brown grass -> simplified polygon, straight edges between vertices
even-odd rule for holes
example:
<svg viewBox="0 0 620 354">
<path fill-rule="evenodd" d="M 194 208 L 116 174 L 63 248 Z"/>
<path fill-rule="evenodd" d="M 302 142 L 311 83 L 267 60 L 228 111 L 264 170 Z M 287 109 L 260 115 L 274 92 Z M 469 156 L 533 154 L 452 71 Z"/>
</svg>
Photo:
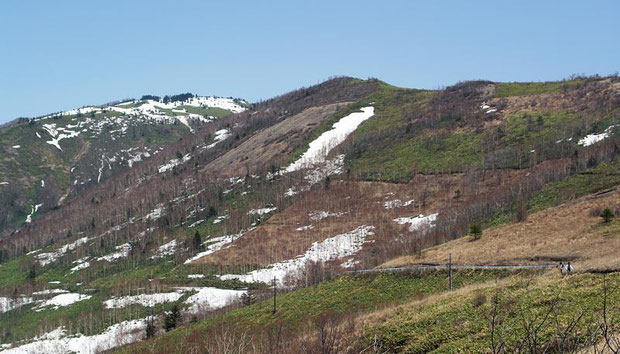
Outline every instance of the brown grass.
<svg viewBox="0 0 620 354">
<path fill-rule="evenodd" d="M 271 163 L 283 162 L 292 152 L 295 147 L 302 142 L 304 138 L 324 120 L 328 118 L 338 111 L 348 106 L 350 102 L 336 103 L 318 107 L 309 108 L 272 126 L 263 129 L 234 149 L 229 151 L 206 166 L 205 171 L 216 170 L 222 176 L 238 176 L 246 173 L 246 169 L 253 171 L 258 168 L 267 166 Z"/>
<path fill-rule="evenodd" d="M 609 225 L 602 225 L 600 217 L 589 215 L 592 208 L 614 205 L 620 203 L 620 188 L 601 196 L 594 195 L 586 196 L 559 206 L 542 211 L 529 216 L 527 221 L 522 223 L 512 223 L 484 231 L 481 239 L 473 242 L 469 236 L 428 249 L 418 256 L 407 256 L 394 259 L 383 264 L 384 267 L 395 267 L 421 263 L 446 263 L 451 253 L 453 262 L 464 265 L 479 264 L 524 264 L 555 263 L 561 260 L 572 261 L 576 271 L 595 269 L 620 268 L 620 222 L 616 221 Z"/>
</svg>

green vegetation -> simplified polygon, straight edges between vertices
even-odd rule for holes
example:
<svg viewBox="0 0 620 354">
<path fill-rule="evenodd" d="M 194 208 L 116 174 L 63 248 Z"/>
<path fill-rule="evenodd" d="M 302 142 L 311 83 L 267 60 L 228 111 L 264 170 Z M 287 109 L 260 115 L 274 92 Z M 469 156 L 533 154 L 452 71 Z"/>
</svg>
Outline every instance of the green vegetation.
<svg viewBox="0 0 620 354">
<path fill-rule="evenodd" d="M 481 238 L 482 234 L 482 230 L 480 226 L 480 225 L 475 224 L 470 227 L 470 234 L 473 236 L 474 240 L 478 240 Z"/>
<path fill-rule="evenodd" d="M 212 116 L 218 118 L 222 118 L 232 114 L 233 113 L 225 109 L 214 107 L 201 107 L 181 105 L 175 108 L 177 110 L 182 110 L 184 109 L 187 113 L 178 112 L 173 111 L 173 109 L 169 109 L 156 106 L 157 109 L 163 113 L 170 116 L 174 116 L 185 115 L 189 113 L 198 114 L 204 116 Z"/>
<path fill-rule="evenodd" d="M 609 208 L 606 208 L 601 211 L 600 216 L 603 219 L 604 223 L 610 223 L 613 219 L 615 215 L 614 214 Z"/>
<path fill-rule="evenodd" d="M 495 97 L 505 97 L 516 96 L 531 95 L 544 94 L 561 93 L 567 90 L 585 82 L 585 78 L 580 80 L 547 82 L 529 82 L 499 83 L 495 93 Z"/>
<path fill-rule="evenodd" d="M 437 272 L 385 273 L 343 276 L 311 287 L 301 289 L 277 297 L 278 311 L 276 315 L 272 313 L 273 305 L 271 301 L 260 302 L 195 324 L 190 324 L 188 328 L 169 332 L 153 339 L 161 351 L 175 352 L 181 350 L 185 337 L 219 325 L 234 324 L 238 328 L 257 329 L 268 328 L 277 324 L 284 324 L 291 330 L 303 330 L 310 321 L 325 313 L 339 314 L 356 313 L 377 310 L 388 304 L 392 305 L 422 298 L 445 291 L 449 285 L 445 272 Z M 520 273 L 500 271 L 454 271 L 453 286 L 458 288 L 471 284 L 479 283 Z M 142 346 L 150 346 L 152 343 L 140 343 L 130 349 L 138 352 Z"/>
<path fill-rule="evenodd" d="M 570 176 L 562 180 L 546 184 L 541 190 L 534 192 L 527 202 L 527 207 L 528 213 L 534 213 L 559 204 L 571 199 L 612 188 L 620 184 L 620 176 L 617 172 L 620 168 L 620 159 L 617 159 L 611 163 L 604 162 L 593 168 L 588 169 L 578 174 Z M 484 226 L 489 227 L 498 226 L 512 220 L 516 217 L 517 209 L 515 204 L 509 208 L 498 211 Z"/>
<path fill-rule="evenodd" d="M 569 334 L 572 340 L 570 343 L 583 346 L 594 328 L 600 323 L 602 306 L 603 284 L 607 280 L 609 305 L 620 302 L 620 276 L 588 275 L 584 274 L 550 281 L 543 279 L 519 279 L 469 292 L 450 295 L 429 305 L 413 307 L 400 313 L 384 322 L 367 329 L 365 337 L 369 344 L 376 339 L 383 345 L 382 349 L 391 352 L 424 353 L 485 352 L 491 349 L 490 325 L 494 311 L 494 303 L 497 303 L 496 320 L 498 324 L 495 340 L 502 336 L 505 342 L 507 352 L 511 352 L 520 343 L 533 334 L 526 331 L 524 323 L 534 323 L 541 328 L 536 337 L 541 347 L 553 341 L 556 335 Z M 570 323 L 581 315 L 574 329 L 569 330 Z M 613 319 L 613 327 L 620 325 L 620 316 Z"/>
</svg>

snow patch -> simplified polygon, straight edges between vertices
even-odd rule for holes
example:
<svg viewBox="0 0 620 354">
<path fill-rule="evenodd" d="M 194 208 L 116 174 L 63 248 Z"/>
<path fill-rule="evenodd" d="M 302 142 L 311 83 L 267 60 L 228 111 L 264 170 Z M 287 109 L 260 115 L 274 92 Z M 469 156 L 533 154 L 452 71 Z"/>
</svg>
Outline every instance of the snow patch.
<svg viewBox="0 0 620 354">
<path fill-rule="evenodd" d="M 253 271 L 243 275 L 235 274 L 228 274 L 220 276 L 221 280 L 237 279 L 244 282 L 260 282 L 269 283 L 275 278 L 278 283 L 282 284 L 285 277 L 289 273 L 293 274 L 301 272 L 309 261 L 320 262 L 326 262 L 352 256 L 360 250 L 361 250 L 367 236 L 374 235 L 373 230 L 375 226 L 368 226 L 362 225 L 352 231 L 332 237 L 320 242 L 314 242 L 310 248 L 303 254 L 296 258 L 273 264 L 266 268 Z"/>
<path fill-rule="evenodd" d="M 207 149 L 213 148 L 214 147 L 220 142 L 230 137 L 231 135 L 230 131 L 227 129 L 223 129 L 215 132 L 214 142 L 208 145 L 207 144 Z"/>
<path fill-rule="evenodd" d="M 251 215 L 262 215 L 270 213 L 278 209 L 275 207 L 266 207 L 268 208 L 253 209 L 247 212 L 249 213 L 246 214 Z"/>
<path fill-rule="evenodd" d="M 130 244 L 127 243 L 114 247 L 118 251 L 98 258 L 96 259 L 100 261 L 104 260 L 108 262 L 112 262 L 120 258 L 123 258 L 128 256 L 132 248 Z"/>
<path fill-rule="evenodd" d="M 613 129 L 617 125 L 611 125 L 602 132 L 604 133 L 596 134 L 590 134 L 579 140 L 577 144 L 586 147 L 592 145 L 609 137 Z"/>
<path fill-rule="evenodd" d="M 229 219 L 229 215 L 220 215 L 222 216 L 218 216 L 215 220 L 214 218 L 213 224 L 217 224 L 225 220 Z"/>
<path fill-rule="evenodd" d="M 421 228 L 425 226 L 430 226 L 436 219 L 439 213 L 433 213 L 435 214 L 430 214 L 426 216 L 422 214 L 412 217 L 402 217 L 392 220 L 401 225 L 409 224 L 408 231 L 412 232 Z"/>
<path fill-rule="evenodd" d="M 40 340 L 20 346 L 6 350 L 4 353 L 10 354 L 17 353 L 69 353 L 90 354 L 97 353 L 121 346 L 136 342 L 143 339 L 146 326 L 145 320 L 133 320 L 118 323 L 109 327 L 102 333 L 97 335 L 87 336 L 80 334 L 69 336 L 64 336 L 65 333 L 64 326 L 43 336 Z"/>
<path fill-rule="evenodd" d="M 387 209 L 399 208 L 408 206 L 414 203 L 414 200 L 404 201 L 406 202 L 404 202 L 399 199 L 397 199 L 390 201 L 386 201 L 384 204 L 384 208 Z"/>
<path fill-rule="evenodd" d="M 332 126 L 332 129 L 322 134 L 316 139 L 310 142 L 308 150 L 296 161 L 294 162 L 285 169 L 286 172 L 291 172 L 306 168 L 321 162 L 325 161 L 331 149 L 343 142 L 360 124 L 374 115 L 374 106 L 369 106 L 361 109 L 361 112 L 354 112 L 342 118 Z"/>
<path fill-rule="evenodd" d="M 89 257 L 87 256 L 72 262 L 77 265 L 70 269 L 71 273 L 73 273 L 82 269 L 88 268 L 90 265 L 91 264 L 87 261 Z"/>
<path fill-rule="evenodd" d="M 80 131 L 72 131 L 65 128 L 59 127 L 57 128 L 55 123 L 49 124 L 43 124 L 42 126 L 50 135 L 53 138 L 45 143 L 53 145 L 61 151 L 63 151 L 59 143 L 63 139 L 75 137 L 79 135 Z M 59 132 L 63 130 L 63 133 Z"/>
<path fill-rule="evenodd" d="M 181 158 L 173 159 L 169 161 L 169 163 L 162 165 L 158 167 L 158 172 L 161 173 L 171 170 L 175 167 L 190 160 L 191 158 L 191 154 L 187 154 Z"/>
<path fill-rule="evenodd" d="M 229 304 L 233 301 L 241 297 L 241 296 L 248 291 L 242 290 L 231 290 L 209 287 L 199 288 L 198 293 L 191 296 L 184 302 L 191 305 L 188 310 L 191 313 L 197 313 L 203 310 L 215 309 L 223 307 Z"/>
<path fill-rule="evenodd" d="M 316 211 L 308 214 L 310 220 L 317 221 L 330 217 L 340 217 L 348 213 L 349 212 L 336 212 L 320 211 Z"/>
<path fill-rule="evenodd" d="M 162 258 L 173 255 L 175 253 L 177 246 L 177 240 L 173 240 L 159 247 L 155 254 L 151 258 L 151 259 L 155 259 Z"/>
<path fill-rule="evenodd" d="M 25 223 L 31 223 L 32 221 L 32 217 L 38 210 L 42 205 L 43 207 L 43 203 L 39 204 L 36 205 L 32 206 L 31 207 L 31 212 L 26 218 Z"/>
<path fill-rule="evenodd" d="M 20 307 L 24 305 L 32 303 L 34 301 L 32 297 L 21 296 L 16 298 L 0 297 L 0 313 L 7 312 Z"/>
<path fill-rule="evenodd" d="M 243 231 L 238 234 L 227 235 L 214 238 L 206 240 L 202 245 L 208 244 L 206 250 L 195 255 L 195 256 L 188 259 L 183 263 L 187 264 L 191 262 L 218 251 L 224 248 L 229 244 L 239 238 L 243 236 Z"/>
<path fill-rule="evenodd" d="M 167 302 L 172 302 L 177 301 L 181 296 L 182 298 L 182 293 L 176 292 L 171 292 L 169 293 L 165 293 L 143 294 L 130 296 L 118 297 L 103 301 L 103 303 L 107 309 L 122 308 L 131 305 L 139 305 L 147 307 L 153 307 L 153 306 Z"/>
<path fill-rule="evenodd" d="M 46 253 L 42 253 L 35 256 L 39 262 L 40 266 L 44 266 L 51 263 L 55 261 L 60 257 L 64 255 L 68 251 L 72 251 L 77 247 L 87 242 L 89 238 L 83 237 L 71 243 L 65 245 L 58 249 L 58 250 Z"/>
<path fill-rule="evenodd" d="M 42 311 L 47 307 L 51 307 L 55 310 L 61 307 L 65 307 L 73 304 L 80 301 L 86 300 L 91 298 L 93 296 L 74 293 L 66 293 L 64 294 L 56 295 L 50 299 L 43 302 L 35 308 L 37 308 L 36 312 L 37 311 Z"/>
<path fill-rule="evenodd" d="M 296 231 L 301 232 L 313 229 L 316 227 L 313 225 L 307 225 L 305 226 L 304 226 L 296 228 Z"/>
</svg>

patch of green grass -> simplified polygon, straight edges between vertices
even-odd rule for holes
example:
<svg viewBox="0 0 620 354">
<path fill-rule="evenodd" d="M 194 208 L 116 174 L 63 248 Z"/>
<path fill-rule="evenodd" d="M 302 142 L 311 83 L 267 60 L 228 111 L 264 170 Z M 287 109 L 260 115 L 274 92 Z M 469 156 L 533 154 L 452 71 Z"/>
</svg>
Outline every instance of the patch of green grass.
<svg viewBox="0 0 620 354">
<path fill-rule="evenodd" d="M 353 161 L 352 166 L 361 173 L 364 178 L 374 180 L 403 181 L 411 179 L 416 172 L 456 172 L 480 160 L 480 143 L 482 136 L 474 133 L 461 133 L 451 134 L 447 132 L 436 134 L 421 134 L 412 139 L 396 143 L 375 153 L 369 153 L 364 157 Z"/>
<path fill-rule="evenodd" d="M 561 93 L 576 86 L 586 81 L 584 80 L 575 80 L 571 81 L 540 82 L 527 82 L 499 83 L 495 93 L 495 97 L 505 97 L 542 94 Z"/>
<path fill-rule="evenodd" d="M 10 260 L 0 264 L 0 283 L 4 289 L 8 289 L 25 282 L 27 278 L 29 270 L 28 263 L 29 265 L 31 256 L 25 256 L 25 255 Z"/>
<path fill-rule="evenodd" d="M 198 114 L 204 116 L 212 116 L 218 118 L 223 118 L 232 114 L 232 112 L 225 109 L 220 108 L 216 107 L 207 107 L 209 108 L 190 106 L 179 106 L 178 109 L 185 109 L 189 113 Z"/>
<path fill-rule="evenodd" d="M 556 309 L 542 326 L 539 335 L 539 342 L 541 346 L 553 340 L 558 325 L 562 328 L 567 327 L 571 320 L 583 312 L 583 317 L 577 322 L 576 331 L 572 334 L 577 342 L 585 340 L 589 329 L 599 321 L 603 283 L 607 279 L 609 289 L 609 302 L 617 305 L 620 301 L 620 277 L 616 274 L 607 277 L 603 275 L 577 275 L 547 283 L 539 284 L 525 280 L 514 280 L 507 285 L 485 288 L 481 290 L 447 297 L 433 304 L 404 311 L 383 323 L 371 327 L 366 330 L 366 340 L 369 344 L 375 340 L 382 344 L 382 350 L 389 352 L 428 353 L 481 352 L 490 351 L 490 322 L 494 296 L 499 288 L 499 304 L 498 319 L 502 324 L 497 334 L 501 333 L 507 344 L 506 351 L 511 352 L 519 342 L 525 339 L 523 320 L 541 322 L 553 303 Z M 620 325 L 620 318 L 616 317 L 614 325 Z"/>
</svg>

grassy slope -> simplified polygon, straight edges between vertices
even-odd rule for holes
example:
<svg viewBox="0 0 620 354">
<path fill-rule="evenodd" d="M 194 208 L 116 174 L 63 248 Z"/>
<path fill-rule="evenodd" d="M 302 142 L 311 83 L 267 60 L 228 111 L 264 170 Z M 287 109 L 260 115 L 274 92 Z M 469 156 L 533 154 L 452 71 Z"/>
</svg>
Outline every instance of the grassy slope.
<svg viewBox="0 0 620 354">
<path fill-rule="evenodd" d="M 438 92 L 397 88 L 383 83 L 380 90 L 352 106 L 351 111 L 372 102 L 375 107 L 375 116 L 361 124 L 345 148 L 348 166 L 363 179 L 390 181 L 409 181 L 415 173 L 435 173 L 464 171 L 471 167 L 478 167 L 483 160 L 495 158 L 502 167 L 525 167 L 539 162 L 543 159 L 561 155 L 576 148 L 576 141 L 589 133 L 599 133 L 620 119 L 620 110 L 582 114 L 559 111 L 545 111 L 511 114 L 496 118 L 493 124 L 475 129 L 462 119 L 444 119 L 427 124 L 417 120 L 424 115 L 429 115 L 430 101 Z M 554 92 L 579 85 L 580 80 L 565 82 L 543 83 L 521 83 L 499 84 L 495 97 L 541 94 L 547 92 Z M 309 137 L 310 141 L 328 128 L 339 115 L 323 124 Z M 522 165 L 504 165 L 515 159 L 513 154 L 523 154 Z M 294 157 L 307 149 L 307 143 L 297 149 Z M 507 156 L 504 163 L 502 156 Z"/>
<path fill-rule="evenodd" d="M 515 96 L 532 95 L 543 94 L 562 93 L 565 89 L 569 89 L 583 83 L 586 80 L 580 79 L 565 81 L 539 82 L 523 82 L 501 83 L 498 86 L 495 93 L 495 97 L 506 97 Z"/>
<path fill-rule="evenodd" d="M 148 342 L 143 342 L 122 350 L 126 352 L 141 352 L 147 349 L 162 352 L 183 352 L 187 349 L 184 345 L 186 337 L 223 324 L 234 324 L 240 328 L 261 329 L 284 323 L 286 327 L 294 331 L 304 329 L 313 318 L 325 313 L 333 313 L 342 314 L 376 310 L 387 304 L 425 297 L 445 291 L 447 284 L 446 274 L 437 272 L 429 274 L 412 273 L 347 276 L 289 293 L 278 297 L 278 314 L 272 315 L 272 301 L 266 301 L 253 305 L 164 334 Z M 455 288 L 509 275 L 509 272 L 456 272 L 454 279 Z"/>
<path fill-rule="evenodd" d="M 543 323 L 538 341 L 542 345 L 553 340 L 556 335 L 556 326 L 564 330 L 573 319 L 583 313 L 583 317 L 577 322 L 573 337 L 575 341 L 584 345 L 590 330 L 599 322 L 602 303 L 603 283 L 607 282 L 609 298 L 609 303 L 616 304 L 620 303 L 620 277 L 617 273 L 608 276 L 587 274 L 577 275 L 562 279 L 556 273 L 530 280 L 522 279 L 512 279 L 495 285 L 491 284 L 476 290 L 469 289 L 446 296 L 423 306 L 413 306 L 387 317 L 385 321 L 368 327 L 365 334 L 366 341 L 369 343 L 376 338 L 384 345 L 382 349 L 391 352 L 424 353 L 485 352 L 490 350 L 490 323 L 494 297 L 497 293 L 500 306 L 499 318 L 503 323 L 500 331 L 504 335 L 509 353 L 526 337 L 522 321 L 535 321 L 536 325 Z M 555 312 L 543 322 L 544 315 L 549 311 L 551 304 L 555 304 Z M 616 317 L 612 323 L 616 327 L 620 325 L 620 317 Z"/>
</svg>

